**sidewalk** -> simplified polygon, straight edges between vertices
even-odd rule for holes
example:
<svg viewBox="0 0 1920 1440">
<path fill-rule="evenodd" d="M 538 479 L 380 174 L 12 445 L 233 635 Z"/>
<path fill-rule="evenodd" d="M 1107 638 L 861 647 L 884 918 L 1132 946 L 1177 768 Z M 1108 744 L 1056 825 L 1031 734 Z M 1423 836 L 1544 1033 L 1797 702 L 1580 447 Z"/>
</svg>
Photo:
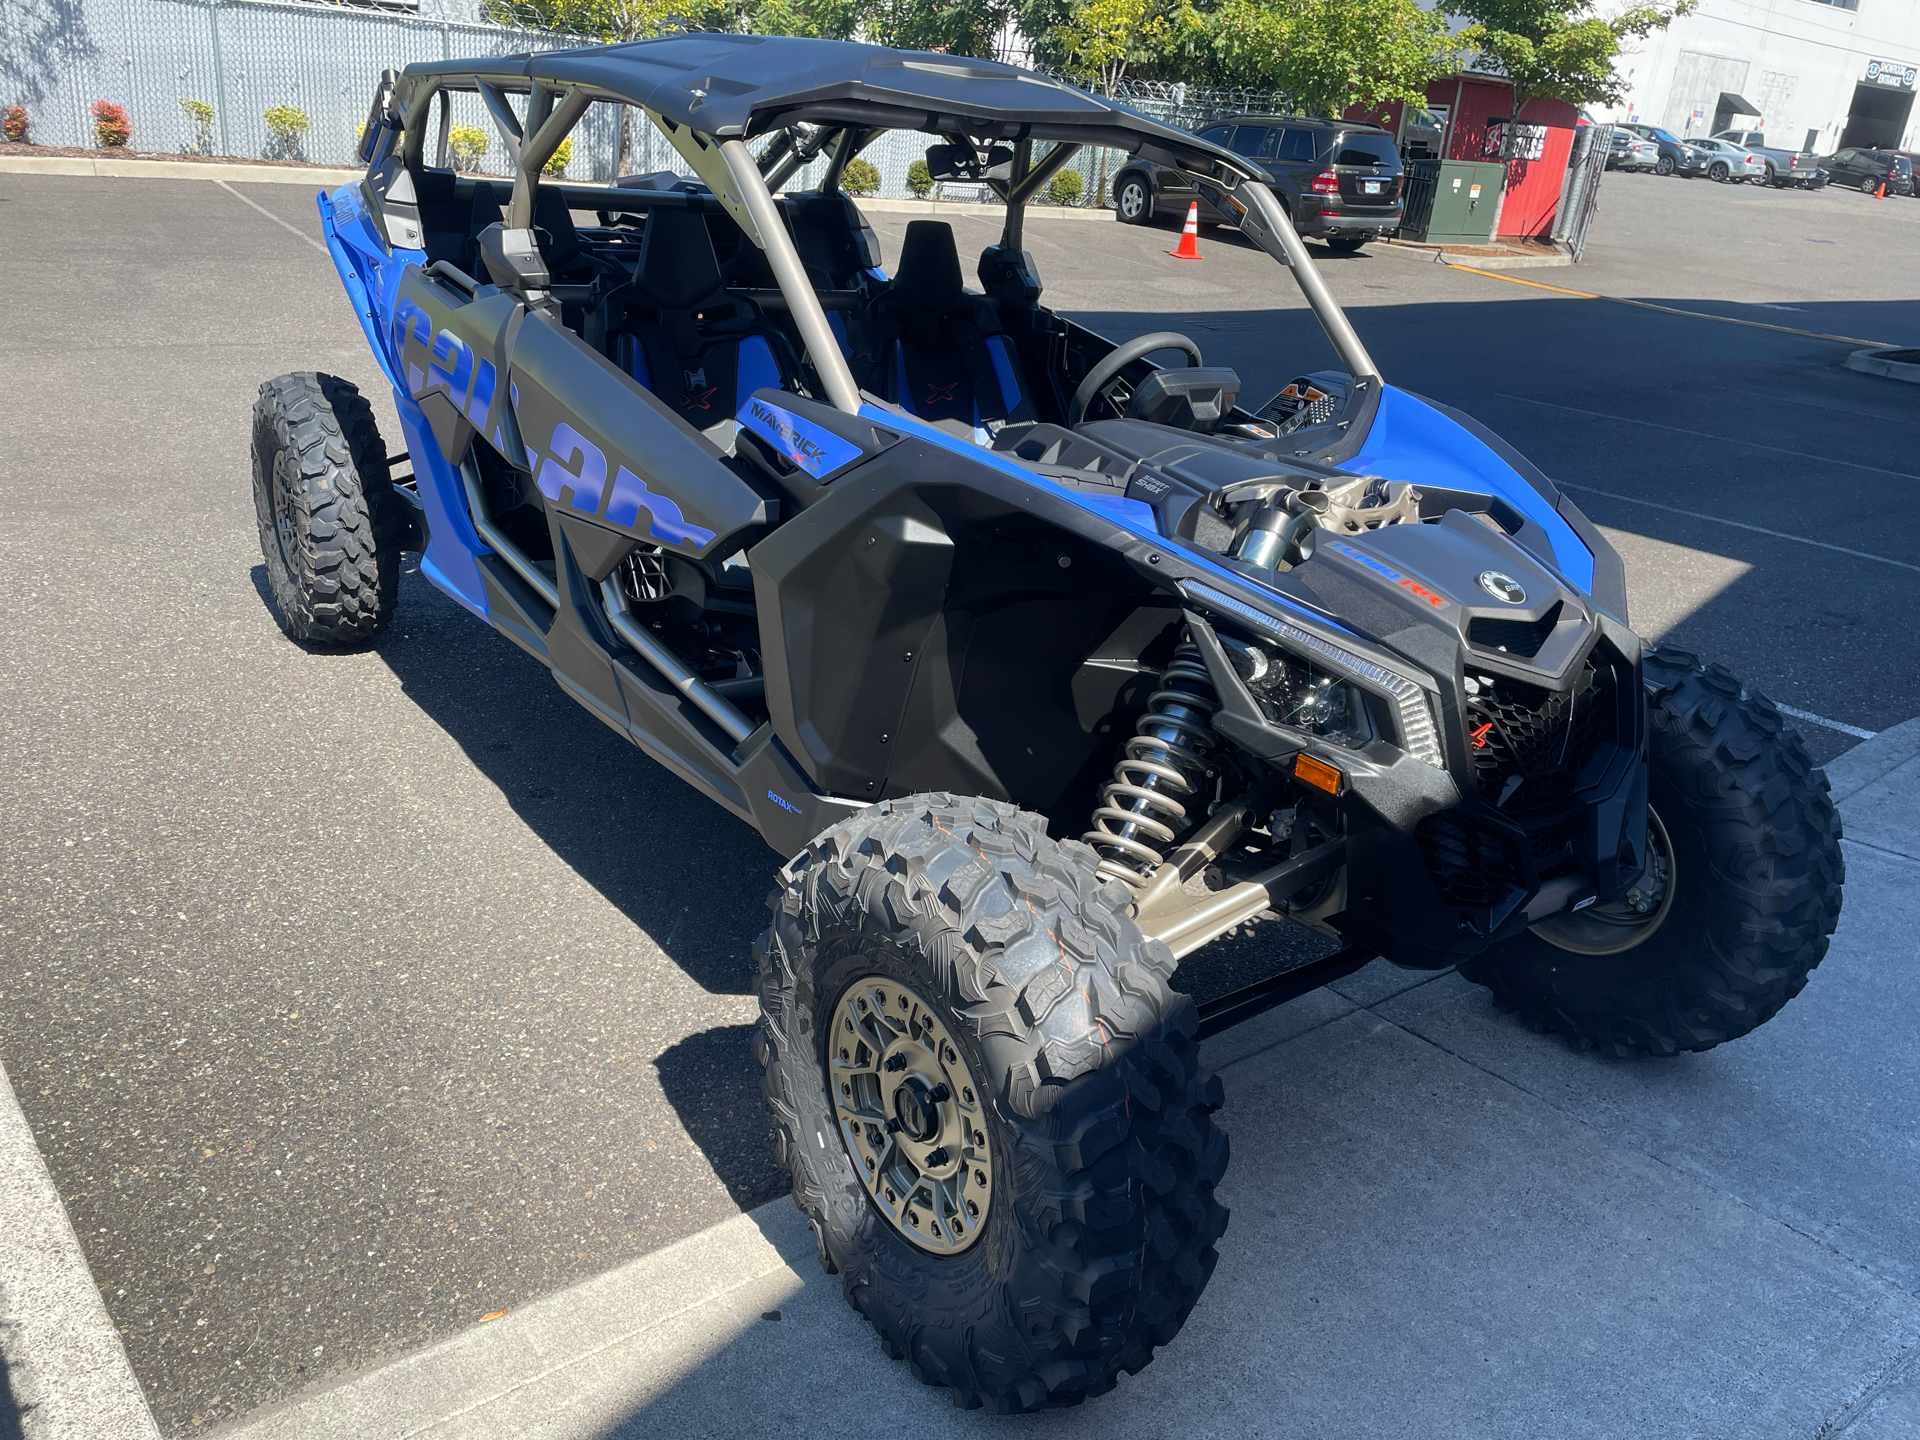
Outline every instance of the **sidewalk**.
<svg viewBox="0 0 1920 1440">
<path fill-rule="evenodd" d="M 1839 936 L 1805 992 L 1775 1025 L 1705 1056 L 1627 1064 L 1575 1052 L 1499 1017 L 1477 986 L 1375 966 L 1211 1043 L 1225 1077 L 1235 1157 L 1223 1195 L 1234 1212 L 1214 1281 L 1182 1335 L 1148 1369 L 1084 1408 L 1006 1422 L 958 1411 L 888 1359 L 818 1266 L 801 1217 L 784 1199 L 453 1339 L 228 1427 L 222 1440 L 685 1436 L 817 1428 L 824 1414 L 847 1436 L 1109 1435 L 1482 1436 L 1697 1434 L 1888 1440 L 1920 1433 L 1920 1254 L 1915 1222 L 1920 903 L 1920 719 L 1854 748 L 1828 769 L 1848 825 L 1849 894 Z"/>
</svg>

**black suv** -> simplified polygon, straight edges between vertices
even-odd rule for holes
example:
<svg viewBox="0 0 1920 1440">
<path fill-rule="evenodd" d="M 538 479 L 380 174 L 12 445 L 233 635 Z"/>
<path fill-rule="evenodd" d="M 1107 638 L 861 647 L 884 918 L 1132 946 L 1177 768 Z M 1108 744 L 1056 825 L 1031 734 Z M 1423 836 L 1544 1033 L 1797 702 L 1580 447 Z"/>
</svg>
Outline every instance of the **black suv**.
<svg viewBox="0 0 1920 1440">
<path fill-rule="evenodd" d="M 1831 184 L 1858 189 L 1866 193 L 1876 193 L 1883 183 L 1891 194 L 1904 194 L 1911 191 L 1913 175 L 1910 160 L 1894 151 L 1862 147 L 1848 147 L 1819 160 L 1820 166 L 1829 172 Z"/>
<path fill-rule="evenodd" d="M 1214 122 L 1200 132 L 1201 138 L 1256 161 L 1271 174 L 1275 191 L 1301 236 L 1321 239 L 1337 251 L 1350 252 L 1398 227 L 1403 211 L 1404 171 L 1393 137 L 1381 127 L 1349 121 L 1302 117 L 1236 116 Z M 1114 210 L 1123 222 L 1145 224 L 1162 214 L 1183 216 L 1196 200 L 1202 221 L 1232 224 L 1232 218 L 1209 205 L 1186 172 L 1136 157 L 1118 172 L 1113 183 Z"/>
</svg>

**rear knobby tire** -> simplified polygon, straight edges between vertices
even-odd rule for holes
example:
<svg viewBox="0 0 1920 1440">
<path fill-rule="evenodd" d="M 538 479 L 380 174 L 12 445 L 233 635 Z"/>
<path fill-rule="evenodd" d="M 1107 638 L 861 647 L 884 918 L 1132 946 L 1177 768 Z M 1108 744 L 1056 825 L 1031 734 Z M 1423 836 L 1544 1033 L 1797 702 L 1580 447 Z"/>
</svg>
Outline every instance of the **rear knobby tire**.
<svg viewBox="0 0 1920 1440">
<path fill-rule="evenodd" d="M 1535 1027 L 1620 1056 L 1703 1051 L 1746 1034 L 1773 1017 L 1801 988 L 1824 956 L 1840 912 L 1844 873 L 1840 821 L 1823 772 L 1814 768 L 1803 740 L 1771 703 L 1720 665 L 1704 665 L 1685 650 L 1650 648 L 1644 660 L 1650 735 L 1649 800 L 1673 840 L 1677 891 L 1665 920 L 1638 947 L 1607 955 L 1575 954 L 1529 932 L 1460 967 L 1463 976 L 1490 989 L 1497 1005 Z"/>
<path fill-rule="evenodd" d="M 1228 1214 L 1213 1196 L 1228 1160 L 1227 1138 L 1212 1124 L 1222 1087 L 1198 1062 L 1194 1002 L 1168 988 L 1175 961 L 1164 944 L 1146 941 L 1129 915 L 1125 889 L 1096 875 L 1098 856 L 1082 843 L 1049 839 L 1043 819 L 1000 802 L 931 794 L 879 804 L 827 830 L 783 869 L 771 926 L 756 946 L 764 1089 L 776 1122 L 777 1154 L 817 1240 L 823 1268 L 840 1276 L 846 1298 L 922 1382 L 952 1387 L 956 1404 L 1007 1413 L 1080 1402 L 1142 1367 L 1177 1334 L 1210 1277 Z M 933 1255 L 909 1242 L 862 1186 L 827 1092 L 828 1038 L 839 997 L 860 976 L 889 976 L 924 999 L 984 1087 L 993 1172 L 989 1210 L 979 1242 L 959 1254 Z"/>
<path fill-rule="evenodd" d="M 345 647 L 368 643 L 390 622 L 397 601 L 400 554 L 408 530 L 393 492 L 385 450 L 367 401 L 348 380 L 306 371 L 263 383 L 253 416 L 253 487 L 263 557 L 278 622 L 290 637 L 306 643 Z"/>
</svg>

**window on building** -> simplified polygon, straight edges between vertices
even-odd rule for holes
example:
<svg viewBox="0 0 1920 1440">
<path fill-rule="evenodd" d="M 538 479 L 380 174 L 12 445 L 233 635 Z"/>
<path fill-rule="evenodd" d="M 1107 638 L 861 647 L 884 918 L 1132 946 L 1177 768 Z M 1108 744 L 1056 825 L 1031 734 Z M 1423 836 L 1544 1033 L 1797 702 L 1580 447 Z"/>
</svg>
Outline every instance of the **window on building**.
<svg viewBox="0 0 1920 1440">
<path fill-rule="evenodd" d="M 1858 0 L 1811 0 L 1811 3 L 1823 4 L 1850 11 L 1858 10 Z"/>
</svg>

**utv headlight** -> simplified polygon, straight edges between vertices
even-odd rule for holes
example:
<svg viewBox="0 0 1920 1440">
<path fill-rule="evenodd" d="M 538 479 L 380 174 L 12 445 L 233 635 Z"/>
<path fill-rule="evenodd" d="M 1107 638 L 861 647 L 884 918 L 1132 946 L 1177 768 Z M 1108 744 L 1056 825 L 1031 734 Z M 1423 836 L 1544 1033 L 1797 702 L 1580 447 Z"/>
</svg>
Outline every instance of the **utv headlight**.
<svg viewBox="0 0 1920 1440">
<path fill-rule="evenodd" d="M 1416 682 L 1330 640 L 1317 636 L 1202 583 L 1182 582 L 1182 593 L 1201 607 L 1232 616 L 1277 639 L 1281 644 L 1258 646 L 1266 667 L 1258 679 L 1242 671 L 1250 690 L 1269 719 L 1355 749 L 1373 738 L 1356 682 L 1384 695 L 1396 712 L 1400 747 L 1413 757 L 1438 768 L 1445 768 L 1433 713 L 1426 694 Z M 1235 657 L 1251 671 L 1262 662 Z"/>
<path fill-rule="evenodd" d="M 1268 720 L 1300 730 L 1349 749 L 1358 749 L 1375 738 L 1362 695 L 1341 677 L 1276 645 L 1250 644 L 1222 637 L 1234 666 Z"/>
</svg>

